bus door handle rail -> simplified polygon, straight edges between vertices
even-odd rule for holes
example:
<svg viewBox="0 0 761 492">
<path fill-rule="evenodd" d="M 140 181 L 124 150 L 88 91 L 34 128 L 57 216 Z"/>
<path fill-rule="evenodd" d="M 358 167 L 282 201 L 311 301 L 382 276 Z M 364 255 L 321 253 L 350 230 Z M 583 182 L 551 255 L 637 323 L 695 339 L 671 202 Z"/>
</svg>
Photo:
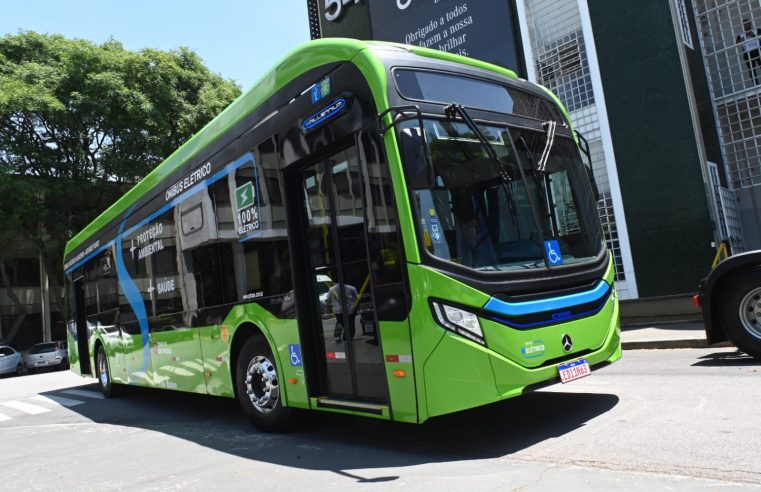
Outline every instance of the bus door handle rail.
<svg viewBox="0 0 761 492">
<path fill-rule="evenodd" d="M 424 130 L 421 109 L 416 105 L 404 105 L 391 107 L 378 114 L 379 133 L 383 137 L 387 131 L 401 122 L 410 120 L 417 119 L 422 132 Z M 389 124 L 385 124 L 384 120 L 387 115 L 392 115 L 392 122 Z"/>
</svg>

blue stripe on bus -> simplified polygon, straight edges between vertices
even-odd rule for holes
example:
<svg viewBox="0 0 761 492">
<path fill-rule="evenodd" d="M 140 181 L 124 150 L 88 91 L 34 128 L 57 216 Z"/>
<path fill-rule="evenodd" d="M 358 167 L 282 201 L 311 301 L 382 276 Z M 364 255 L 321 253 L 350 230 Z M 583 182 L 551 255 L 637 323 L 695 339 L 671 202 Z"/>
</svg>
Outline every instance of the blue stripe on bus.
<svg viewBox="0 0 761 492">
<path fill-rule="evenodd" d="M 223 178 L 249 161 L 255 163 L 255 157 L 249 152 L 248 152 L 223 168 L 215 174 L 191 188 L 179 196 L 169 202 L 150 215 L 131 227 L 127 231 L 121 232 L 124 222 L 123 221 L 117 237 L 128 235 L 156 218 L 185 200 Z M 115 243 L 113 239 L 66 270 L 64 270 L 67 275 Z M 125 221 L 129 217 L 130 213 L 128 211 L 123 220 Z"/>
<path fill-rule="evenodd" d="M 566 323 L 566 322 L 594 315 L 600 312 L 606 304 L 602 304 L 593 310 L 575 314 L 561 320 L 549 319 L 531 323 L 519 323 L 496 316 L 492 318 L 493 320 L 511 327 L 522 329 L 539 327 L 553 324 Z"/>
<path fill-rule="evenodd" d="M 598 284 L 591 290 L 552 298 L 521 302 L 511 302 L 503 301 L 493 297 L 487 302 L 483 309 L 497 314 L 501 314 L 507 316 L 521 316 L 540 313 L 549 312 L 598 301 L 608 293 L 610 287 L 604 280 L 600 280 Z"/>
<path fill-rule="evenodd" d="M 122 231 L 126 222 L 132 211 L 131 207 L 126 213 L 120 225 L 116 240 L 116 267 L 118 280 L 126 298 L 138 321 L 140 329 L 143 346 L 143 362 L 142 371 L 147 372 L 148 365 L 150 358 L 150 342 L 149 329 L 147 319 L 147 313 L 142 295 L 136 284 L 130 275 L 124 262 L 122 246 Z"/>
</svg>

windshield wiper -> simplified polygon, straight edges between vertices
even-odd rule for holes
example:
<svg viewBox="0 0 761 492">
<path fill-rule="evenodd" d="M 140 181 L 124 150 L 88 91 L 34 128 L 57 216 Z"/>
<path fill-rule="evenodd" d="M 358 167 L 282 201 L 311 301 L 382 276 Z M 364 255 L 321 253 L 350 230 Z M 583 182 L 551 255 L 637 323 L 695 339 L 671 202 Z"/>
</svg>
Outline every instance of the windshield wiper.
<svg viewBox="0 0 761 492">
<path fill-rule="evenodd" d="M 545 129 L 545 135 L 546 139 L 544 148 L 538 162 L 534 162 L 531 149 L 523 136 L 519 137 L 524 148 L 531 167 L 534 171 L 532 174 L 537 190 L 548 207 L 547 212 L 548 217 L 552 225 L 554 235 L 559 229 L 556 217 L 553 212 L 557 206 L 555 202 L 549 182 L 544 178 L 548 161 L 554 144 L 557 125 L 556 121 L 547 121 L 542 125 Z"/>
<path fill-rule="evenodd" d="M 539 214 L 539 207 L 536 201 L 536 197 L 531 193 L 527 176 L 522 162 L 520 154 L 517 150 L 511 131 L 507 129 L 506 134 L 517 162 L 516 165 L 519 171 L 525 190 L 527 199 L 529 203 L 536 230 L 539 235 L 542 246 L 546 242 L 541 218 Z M 531 153 L 523 137 L 520 138 L 526 150 L 532 169 L 536 169 L 531 157 Z M 548 269 L 550 264 L 546 256 L 546 248 L 543 247 L 543 254 L 546 266 Z M 538 192 L 542 188 L 535 180 Z"/>
<path fill-rule="evenodd" d="M 444 108 L 445 115 L 453 121 L 458 113 L 459 113 L 466 125 L 474 134 L 485 149 L 490 158 L 494 163 L 500 177 L 503 182 L 510 182 L 512 178 L 505 168 L 503 164 L 500 160 L 495 148 L 486 138 L 483 133 L 472 119 L 463 106 L 459 104 L 453 103 Z"/>
<path fill-rule="evenodd" d="M 546 140 L 545 147 L 539 161 L 536 165 L 536 171 L 540 172 L 544 172 L 546 168 L 554 142 L 556 131 L 557 123 L 551 120 L 542 124 L 545 129 Z"/>
</svg>

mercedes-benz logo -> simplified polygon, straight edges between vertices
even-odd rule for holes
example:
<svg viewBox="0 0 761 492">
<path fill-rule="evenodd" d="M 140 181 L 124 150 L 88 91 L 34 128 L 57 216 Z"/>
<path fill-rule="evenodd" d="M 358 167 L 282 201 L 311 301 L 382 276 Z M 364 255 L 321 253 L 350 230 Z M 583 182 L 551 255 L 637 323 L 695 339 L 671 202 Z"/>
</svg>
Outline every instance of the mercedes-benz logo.
<svg viewBox="0 0 761 492">
<path fill-rule="evenodd" d="M 563 349 L 566 353 L 571 351 L 573 347 L 573 343 L 572 339 L 569 334 L 564 334 L 561 341 Z"/>
</svg>

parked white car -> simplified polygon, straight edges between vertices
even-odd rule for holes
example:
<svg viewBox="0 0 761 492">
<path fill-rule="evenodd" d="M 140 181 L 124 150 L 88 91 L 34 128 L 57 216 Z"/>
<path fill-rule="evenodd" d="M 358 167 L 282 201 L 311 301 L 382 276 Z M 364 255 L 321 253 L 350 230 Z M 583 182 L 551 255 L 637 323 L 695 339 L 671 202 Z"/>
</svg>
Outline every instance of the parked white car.
<svg viewBox="0 0 761 492">
<path fill-rule="evenodd" d="M 68 369 L 69 366 L 67 344 L 61 340 L 56 342 L 49 342 L 36 344 L 30 350 L 24 354 L 24 365 L 29 373 L 33 373 L 38 369 L 49 367 L 58 367 L 62 369 Z"/>
<path fill-rule="evenodd" d="M 23 362 L 21 353 L 6 345 L 0 345 L 0 375 L 3 374 L 14 373 L 20 376 L 23 372 Z"/>
</svg>

